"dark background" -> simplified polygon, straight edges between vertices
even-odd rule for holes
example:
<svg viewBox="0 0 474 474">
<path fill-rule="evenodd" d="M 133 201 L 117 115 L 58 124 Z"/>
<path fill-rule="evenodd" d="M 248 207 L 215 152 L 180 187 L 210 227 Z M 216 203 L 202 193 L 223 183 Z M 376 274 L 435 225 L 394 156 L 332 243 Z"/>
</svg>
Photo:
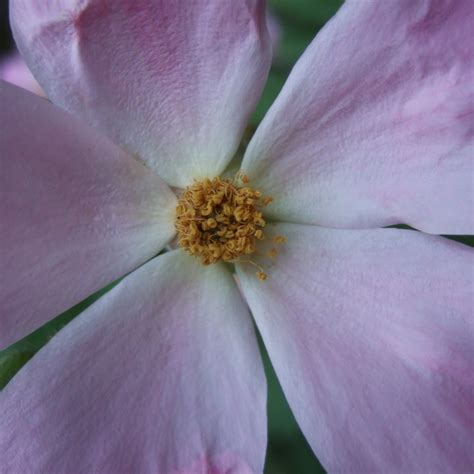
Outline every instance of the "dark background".
<svg viewBox="0 0 474 474">
<path fill-rule="evenodd" d="M 4 54 L 11 46 L 11 39 L 10 32 L 8 24 L 8 2 L 5 0 L 0 0 L 0 54 Z"/>
</svg>

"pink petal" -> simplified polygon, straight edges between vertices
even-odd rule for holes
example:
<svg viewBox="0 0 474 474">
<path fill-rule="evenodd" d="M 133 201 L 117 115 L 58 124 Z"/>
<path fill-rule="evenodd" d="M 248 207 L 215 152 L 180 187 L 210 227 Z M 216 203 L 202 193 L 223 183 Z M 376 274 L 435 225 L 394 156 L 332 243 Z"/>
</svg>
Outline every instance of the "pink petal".
<svg viewBox="0 0 474 474">
<path fill-rule="evenodd" d="M 44 96 L 44 92 L 41 88 L 36 80 L 31 73 L 26 64 L 18 53 L 12 53 L 0 61 L 0 79 L 2 79 L 32 92 L 38 95 Z"/>
<path fill-rule="evenodd" d="M 251 142 L 243 166 L 255 185 L 276 199 L 268 210 L 270 215 L 288 222 L 311 223 L 330 227 L 365 228 L 404 223 L 431 233 L 474 233 L 474 125 L 474 51 L 472 47 L 474 8 L 473 0 L 434 1 L 355 1 L 346 3 L 311 44 L 294 69 L 285 87 Z"/>
<path fill-rule="evenodd" d="M 48 102 L 12 85 L 0 81 L 0 144 L 1 176 L 0 195 L 1 249 L 0 265 L 3 276 L 0 288 L 0 348 L 10 344 L 117 278 L 122 276 L 156 254 L 174 235 L 173 215 L 176 199 L 165 183 L 139 163 L 125 155 L 122 151 L 68 114 Z"/>
<path fill-rule="evenodd" d="M 172 186 L 185 186 L 197 177 L 220 174 L 235 153 L 247 121 L 255 106 L 265 82 L 271 59 L 271 47 L 266 28 L 264 3 L 260 0 L 220 0 L 216 3 L 205 0 L 142 1 L 120 0 L 115 2 L 67 0 L 52 1 L 18 0 L 12 3 L 11 19 L 16 41 L 28 64 L 53 102 L 83 117 L 91 124 L 104 131 L 117 143 L 147 162 Z"/>
<path fill-rule="evenodd" d="M 375 230 L 331 230 L 310 226 L 288 224 L 276 226 L 275 231 L 287 237 L 288 241 L 268 272 L 268 280 L 262 284 L 254 277 L 254 269 L 245 267 L 238 269 L 243 291 L 253 313 L 287 398 L 302 429 L 318 457 L 329 472 L 366 473 L 468 473 L 474 464 L 473 436 L 474 416 L 474 319 L 473 282 L 474 254 L 471 248 L 444 239 L 415 232 L 391 229 Z"/>
<path fill-rule="evenodd" d="M 282 33 L 282 30 L 279 19 L 271 10 L 267 9 L 266 14 L 266 18 L 267 26 L 272 46 L 272 50 L 273 52 L 277 51 L 280 45 Z"/>
<path fill-rule="evenodd" d="M 248 473 L 262 472 L 266 444 L 265 378 L 251 319 L 229 272 L 222 266 L 204 267 L 193 258 L 178 250 L 159 257 L 136 271 L 61 331 L 19 373 L 0 394 L 0 449 L 3 467 L 8 472 L 28 472 L 33 461 L 36 472 L 72 473 L 76 472 L 162 474 Z"/>
</svg>

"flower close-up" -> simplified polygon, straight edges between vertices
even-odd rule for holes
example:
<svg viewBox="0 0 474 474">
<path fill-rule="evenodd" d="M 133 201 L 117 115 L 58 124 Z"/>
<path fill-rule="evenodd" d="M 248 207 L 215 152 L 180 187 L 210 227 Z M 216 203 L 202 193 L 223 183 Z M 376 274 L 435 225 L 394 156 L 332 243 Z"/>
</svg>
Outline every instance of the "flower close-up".
<svg viewBox="0 0 474 474">
<path fill-rule="evenodd" d="M 294 416 L 313 451 L 327 471 L 349 473 L 469 473 L 474 469 L 474 255 L 471 247 L 442 236 L 474 234 L 474 2 L 470 0 L 347 0 L 301 55 L 282 90 L 249 140 L 242 140 L 266 82 L 273 56 L 265 3 L 258 0 L 10 0 L 10 20 L 17 47 L 47 99 L 0 80 L 1 236 L 0 349 L 4 349 L 111 283 L 118 283 L 53 336 L 0 391 L 0 473 L 262 474 L 267 444 L 267 385 L 259 344 L 260 335 Z"/>
<path fill-rule="evenodd" d="M 0 79 L 11 83 L 28 90 L 36 94 L 44 96 L 43 91 L 18 53 L 13 53 L 0 61 Z"/>
</svg>

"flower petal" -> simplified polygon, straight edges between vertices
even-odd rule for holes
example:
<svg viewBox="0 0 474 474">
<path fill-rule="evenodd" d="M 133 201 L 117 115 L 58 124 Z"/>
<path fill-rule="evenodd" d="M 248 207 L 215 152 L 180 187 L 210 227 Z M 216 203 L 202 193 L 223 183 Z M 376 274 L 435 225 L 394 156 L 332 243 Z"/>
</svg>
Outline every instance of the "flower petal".
<svg viewBox="0 0 474 474">
<path fill-rule="evenodd" d="M 194 178 L 221 173 L 236 151 L 243 131 L 261 93 L 271 61 L 271 47 L 266 28 L 264 3 L 260 0 L 221 0 L 215 3 L 204 0 L 145 1 L 121 0 L 115 2 L 67 0 L 37 2 L 33 0 L 17 0 L 12 2 L 11 20 L 17 43 L 28 64 L 53 102 L 85 118 L 91 124 L 105 131 L 113 140 L 144 160 L 173 186 L 186 186 Z"/>
<path fill-rule="evenodd" d="M 431 233 L 474 233 L 474 126 L 474 48 L 470 47 L 473 31 L 474 3 L 470 0 L 441 1 L 437 0 L 417 1 L 407 0 L 376 2 L 363 0 L 347 2 L 316 38 L 296 65 L 280 95 L 257 131 L 244 159 L 243 166 L 255 186 L 276 198 L 268 210 L 271 216 L 288 222 L 311 223 L 329 227 L 365 228 L 404 223 Z"/>
<path fill-rule="evenodd" d="M 1 176 L 0 194 L 1 250 L 0 265 L 3 275 L 0 287 L 0 348 L 10 344 L 117 278 L 122 276 L 156 254 L 174 234 L 173 215 L 176 198 L 165 183 L 139 163 L 125 155 L 122 151 L 68 114 L 43 99 L 12 85 L 0 81 L 0 144 Z"/>
<path fill-rule="evenodd" d="M 165 473 L 241 473 L 262 472 L 266 439 L 266 389 L 263 369 L 251 319 L 229 272 L 222 266 L 204 267 L 191 257 L 178 250 L 160 256 L 133 273 L 61 331 L 29 362 L 0 394 L 1 429 L 0 440 L 3 468 L 10 472 L 27 472 L 33 459 L 36 472 Z"/>
<path fill-rule="evenodd" d="M 267 26 L 272 46 L 273 53 L 278 50 L 281 40 L 282 34 L 282 30 L 280 22 L 278 17 L 268 8 L 266 11 L 266 18 Z"/>
<path fill-rule="evenodd" d="M 252 269 L 238 268 L 242 289 L 255 318 L 284 391 L 299 423 L 318 457 L 329 472 L 363 472 L 406 473 L 469 472 L 474 462 L 472 443 L 474 416 L 474 321 L 473 280 L 474 252 L 467 246 L 417 232 L 392 229 L 368 230 L 331 230 L 308 226 L 289 224 L 277 226 L 275 230 L 289 239 L 268 272 L 268 280 L 263 284 L 254 277 Z"/>
<path fill-rule="evenodd" d="M 38 95 L 44 96 L 44 93 L 36 80 L 33 76 L 23 60 L 19 54 L 15 52 L 3 58 L 0 62 L 0 79 L 2 79 L 32 92 Z"/>
</svg>

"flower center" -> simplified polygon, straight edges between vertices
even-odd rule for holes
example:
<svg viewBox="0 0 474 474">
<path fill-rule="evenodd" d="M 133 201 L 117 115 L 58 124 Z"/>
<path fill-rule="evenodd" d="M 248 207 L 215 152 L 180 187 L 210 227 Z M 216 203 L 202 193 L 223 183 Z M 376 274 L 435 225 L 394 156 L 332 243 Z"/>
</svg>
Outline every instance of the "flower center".
<svg viewBox="0 0 474 474">
<path fill-rule="evenodd" d="M 266 274 L 260 267 L 250 260 L 241 258 L 256 253 L 257 243 L 265 238 L 264 229 L 266 223 L 261 212 L 261 208 L 267 205 L 273 200 L 269 197 L 262 198 L 261 192 L 246 185 L 250 180 L 244 174 L 238 174 L 235 180 L 224 179 L 219 177 L 197 181 L 185 189 L 177 204 L 175 225 L 178 235 L 178 243 L 186 251 L 199 258 L 205 266 L 220 261 L 237 263 L 242 262 L 252 263 L 260 269 L 256 276 L 261 280 L 266 280 Z M 237 186 L 237 182 L 242 182 L 241 186 Z"/>
</svg>

